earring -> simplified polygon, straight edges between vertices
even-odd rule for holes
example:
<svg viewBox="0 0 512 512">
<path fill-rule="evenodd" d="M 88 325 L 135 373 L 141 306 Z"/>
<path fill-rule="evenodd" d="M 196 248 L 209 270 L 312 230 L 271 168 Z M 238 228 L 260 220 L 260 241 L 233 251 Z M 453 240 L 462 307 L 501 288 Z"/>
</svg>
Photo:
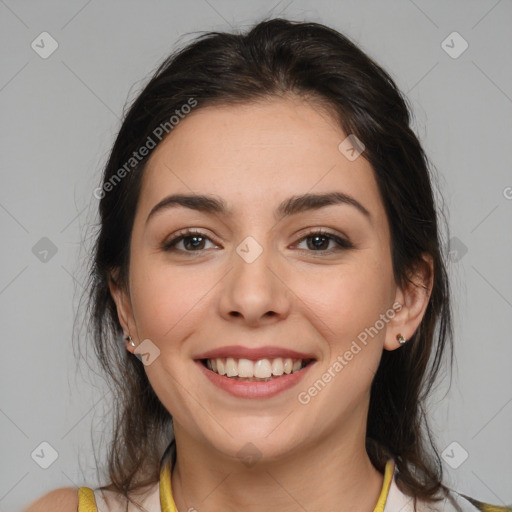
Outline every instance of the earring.
<svg viewBox="0 0 512 512">
<path fill-rule="evenodd" d="M 398 342 L 398 343 L 402 345 L 406 343 L 407 341 L 403 335 L 399 333 L 400 334 L 397 334 L 396 338 Z"/>
<path fill-rule="evenodd" d="M 132 347 L 135 347 L 135 344 L 132 339 L 129 335 L 125 337 L 125 341 L 129 342 Z"/>
</svg>

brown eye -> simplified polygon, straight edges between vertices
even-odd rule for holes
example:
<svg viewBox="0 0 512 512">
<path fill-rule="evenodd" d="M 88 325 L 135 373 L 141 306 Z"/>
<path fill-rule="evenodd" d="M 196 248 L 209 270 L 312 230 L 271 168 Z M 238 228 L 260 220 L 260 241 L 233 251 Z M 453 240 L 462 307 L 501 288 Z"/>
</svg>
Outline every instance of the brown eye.
<svg viewBox="0 0 512 512">
<path fill-rule="evenodd" d="M 166 251 L 196 252 L 205 251 L 207 242 L 211 242 L 214 247 L 218 247 L 203 233 L 194 231 L 187 231 L 179 234 L 163 244 L 162 249 Z M 182 244 L 181 248 L 178 244 Z"/>
<path fill-rule="evenodd" d="M 305 250 L 316 252 L 324 252 L 329 253 L 340 250 L 353 248 L 353 246 L 350 242 L 339 237 L 331 233 L 322 231 L 313 232 L 300 239 L 299 244 L 306 241 L 307 249 Z M 334 244 L 334 246 L 330 247 L 330 244 Z"/>
<path fill-rule="evenodd" d="M 192 236 L 182 237 L 182 241 L 184 242 L 184 247 L 188 250 L 197 250 L 204 249 L 205 242 L 206 238 L 199 236 L 196 235 Z"/>
<path fill-rule="evenodd" d="M 314 235 L 307 238 L 308 244 L 308 249 L 314 250 L 327 249 L 332 239 L 324 235 Z"/>
</svg>

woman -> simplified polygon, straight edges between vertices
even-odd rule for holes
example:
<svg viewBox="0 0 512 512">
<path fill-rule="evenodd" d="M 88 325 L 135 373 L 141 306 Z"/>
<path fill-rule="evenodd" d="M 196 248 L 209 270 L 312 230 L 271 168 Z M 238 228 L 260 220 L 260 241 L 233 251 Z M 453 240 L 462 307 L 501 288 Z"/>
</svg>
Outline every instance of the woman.
<svg viewBox="0 0 512 512">
<path fill-rule="evenodd" d="M 116 390 L 114 436 L 108 458 L 109 485 L 95 490 L 87 488 L 57 490 L 42 498 L 31 510 L 48 503 L 53 510 L 245 511 L 346 510 L 393 512 L 411 510 L 512 510 L 483 504 L 443 486 L 440 458 L 431 440 L 424 408 L 426 397 L 445 358 L 451 359 L 452 329 L 448 286 L 426 156 L 409 125 L 409 109 L 389 75 L 344 36 L 322 25 L 276 19 L 260 23 L 244 35 L 210 32 L 164 62 L 127 113 L 106 167 L 102 186 L 94 192 L 100 200 L 101 224 L 91 276 L 91 302 L 96 351 Z"/>
</svg>

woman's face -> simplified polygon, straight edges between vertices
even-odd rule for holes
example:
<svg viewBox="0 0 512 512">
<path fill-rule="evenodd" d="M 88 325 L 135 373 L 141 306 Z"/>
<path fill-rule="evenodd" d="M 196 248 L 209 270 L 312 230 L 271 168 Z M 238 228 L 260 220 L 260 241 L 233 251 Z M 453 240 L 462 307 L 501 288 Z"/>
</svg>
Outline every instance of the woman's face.
<svg viewBox="0 0 512 512">
<path fill-rule="evenodd" d="M 122 323 L 144 354 L 147 376 L 160 400 L 173 416 L 176 437 L 185 436 L 235 457 L 251 449 L 270 459 L 331 436 L 364 434 L 370 386 L 384 349 L 395 350 L 398 331 L 408 338 L 415 330 L 401 306 L 405 299 L 393 279 L 388 221 L 369 162 L 341 144 L 347 136 L 324 111 L 295 97 L 235 106 L 198 108 L 186 117 L 154 151 L 145 170 L 132 233 L 129 278 L 129 296 L 113 289 Z M 310 359 L 314 361 L 298 372 L 255 382 L 233 378 L 235 370 L 263 376 L 293 370 Z M 218 375 L 199 361 L 211 355 L 218 373 L 223 367 L 232 377 Z M 211 201 L 170 201 L 173 195 L 207 196 Z M 179 238 L 187 229 L 195 232 L 187 238 Z"/>
</svg>

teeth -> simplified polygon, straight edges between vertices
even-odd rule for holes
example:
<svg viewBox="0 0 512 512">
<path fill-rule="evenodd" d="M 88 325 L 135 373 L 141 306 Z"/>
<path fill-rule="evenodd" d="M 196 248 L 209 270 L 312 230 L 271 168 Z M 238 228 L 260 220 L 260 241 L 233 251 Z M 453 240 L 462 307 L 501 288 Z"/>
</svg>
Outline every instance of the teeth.
<svg viewBox="0 0 512 512">
<path fill-rule="evenodd" d="M 273 360 L 272 367 L 272 374 L 276 376 L 280 376 L 283 375 L 284 371 L 284 364 L 282 358 L 278 358 Z"/>
<path fill-rule="evenodd" d="M 253 371 L 254 373 L 254 365 L 251 360 L 245 359 L 240 359 L 238 362 L 238 371 L 237 376 L 242 377 L 252 377 L 254 376 Z"/>
<path fill-rule="evenodd" d="M 262 359 L 253 364 L 254 372 L 253 376 L 259 378 L 269 378 L 272 374 L 272 370 L 271 365 L 268 359 Z M 251 375 L 248 376 L 251 377 Z"/>
<path fill-rule="evenodd" d="M 280 376 L 297 372 L 305 366 L 306 361 L 287 358 L 263 359 L 255 361 L 243 358 L 238 359 L 227 357 L 229 358 L 222 358 L 208 359 L 205 364 L 209 369 L 221 375 L 225 375 L 239 380 L 256 378 L 268 380 L 273 377 Z"/>
<path fill-rule="evenodd" d="M 224 375 L 226 374 L 224 362 L 220 359 L 215 359 L 217 368 L 216 371 L 219 375 Z M 210 361 L 209 359 L 208 361 Z M 213 371 L 213 368 L 212 369 Z"/>
<path fill-rule="evenodd" d="M 232 358 L 227 358 L 226 361 L 225 367 L 226 375 L 229 377 L 234 377 L 238 376 L 238 368 L 236 363 L 234 359 Z"/>
</svg>

